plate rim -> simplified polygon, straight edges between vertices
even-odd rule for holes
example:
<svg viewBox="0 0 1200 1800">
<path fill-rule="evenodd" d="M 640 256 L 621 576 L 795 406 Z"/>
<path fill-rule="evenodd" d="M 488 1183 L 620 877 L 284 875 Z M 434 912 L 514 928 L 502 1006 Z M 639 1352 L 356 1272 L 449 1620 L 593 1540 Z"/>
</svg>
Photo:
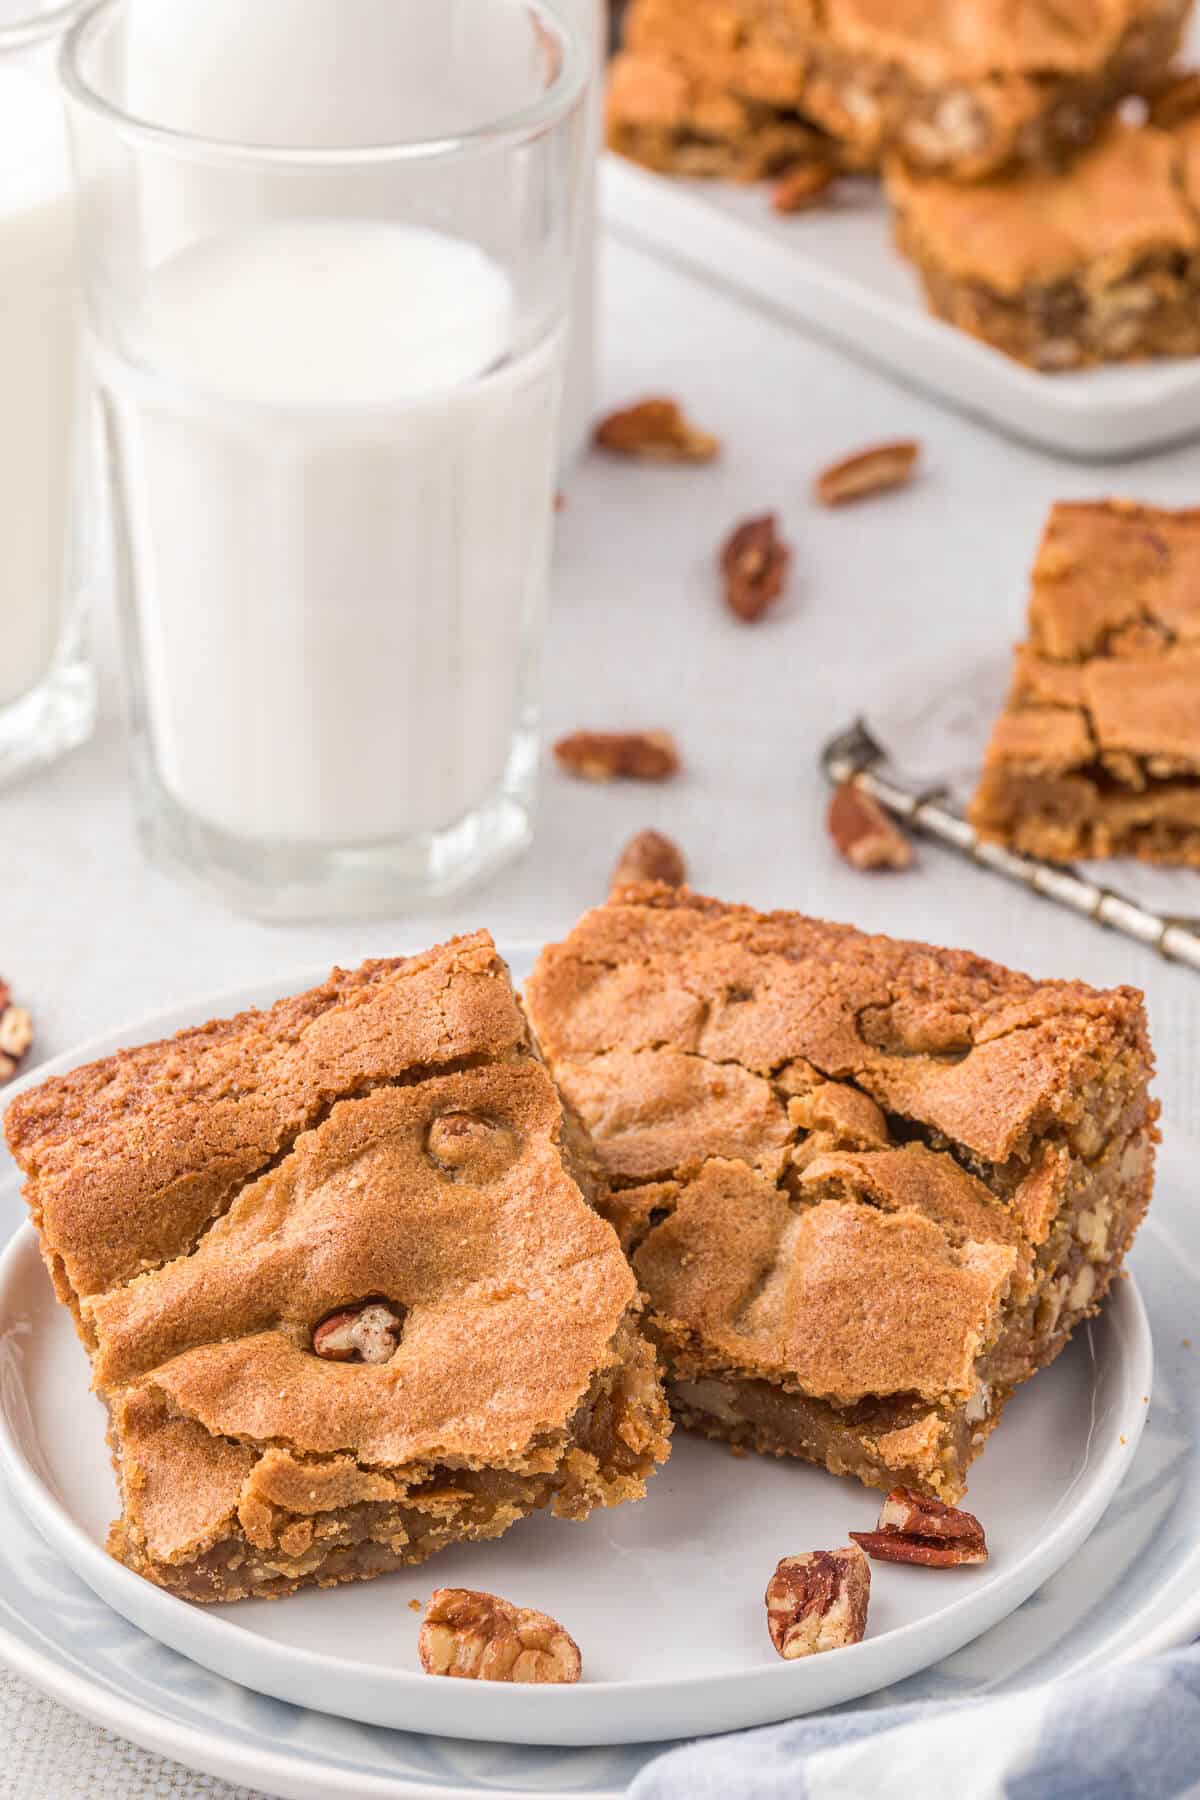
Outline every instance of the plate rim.
<svg viewBox="0 0 1200 1800">
<path fill-rule="evenodd" d="M 858 1669 L 871 1668 L 867 1682 L 834 1700 L 817 1698 L 817 1707 L 862 1697 L 942 1659 L 1008 1615 L 1070 1557 L 1102 1517 L 1135 1453 L 1148 1409 L 1138 1408 L 1133 1420 L 1124 1420 L 1127 1443 L 1119 1446 L 1117 1431 L 1104 1452 L 1085 1505 L 1059 1519 L 1022 1566 L 1018 1577 L 993 1586 L 984 1624 L 954 1638 L 927 1660 L 882 1673 L 876 1666 L 900 1645 L 917 1633 L 924 1634 L 978 1611 L 981 1601 L 979 1593 L 963 1592 L 927 1620 L 910 1621 L 847 1651 Z M 113 1563 L 44 1483 L 11 1436 L 5 1419 L 0 1434 L 0 1454 L 14 1499 L 57 1555 L 107 1604 L 114 1605 L 104 1587 L 128 1585 L 136 1613 L 144 1615 L 143 1601 L 158 1615 L 178 1608 L 181 1629 L 188 1635 L 201 1634 L 203 1648 L 211 1635 L 215 1645 L 225 1641 L 226 1622 L 201 1616 L 183 1600 L 148 1587 L 138 1576 Z M 38 1066 L 9 1087 L 14 1094 L 121 1044 L 139 1041 L 139 1034 L 184 1028 L 174 1023 L 180 1019 L 196 1021 L 206 1008 L 208 1017 L 219 1016 L 216 1009 L 262 1005 L 268 994 L 296 991 L 299 978 L 271 977 L 156 1009 L 139 1020 L 115 1028 Z M 766 1666 L 710 1673 L 685 1679 L 682 1688 L 694 1696 L 705 1696 L 718 1688 L 776 1692 L 783 1705 L 773 1716 L 783 1716 L 788 1702 L 799 1699 L 791 1668 Z M 555 1691 L 565 1729 L 570 1701 L 583 1693 L 601 1705 L 652 1705 L 681 1689 L 678 1676 L 658 1681 L 588 1683 L 586 1689 Z M 1125 1300 L 1116 1323 L 1124 1351 L 1140 1358 L 1133 1369 L 1150 1376 L 1153 1366 L 1152 1342 L 1145 1310 L 1133 1281 L 1120 1284 Z M 271 1645 L 280 1666 L 311 1678 L 324 1668 L 324 1658 L 291 1645 Z M 36 1233 L 26 1220 L 3 1249 L 1 1280 L 9 1282 L 15 1260 L 23 1253 L 36 1254 Z M 495 1732 L 468 1719 L 456 1721 L 455 1728 L 416 1727 L 437 1736 L 495 1741 Z M 583 1742 L 573 1727 L 570 1739 L 555 1738 L 542 1731 L 528 1737 L 505 1733 L 505 1742 L 533 1744 Z M 498 946 L 505 959 L 521 963 L 538 947 L 516 941 Z M 146 1634 L 205 1665 L 171 1635 L 150 1629 Z M 112 1608 L 144 1631 L 143 1618 L 116 1604 Z M 397 1671 L 406 1685 L 423 1686 L 414 1671 Z M 277 1691 L 275 1696 L 297 1706 L 310 1703 Z M 411 1730 L 415 1727 L 390 1721 L 384 1728 Z M 100 1571 L 101 1587 L 88 1574 L 89 1567 Z M 546 1708 L 539 1706 L 539 1726 L 546 1723 Z M 634 1734 L 624 1741 L 651 1741 Z M 606 1732 L 604 1742 L 623 1741 Z M 207 1664 L 224 1673 L 219 1661 Z M 378 1670 L 361 1664 L 376 1678 Z M 527 1724 L 519 1714 L 515 1725 Z M 1129 1386 L 1129 1369 L 1122 1380 Z"/>
</svg>

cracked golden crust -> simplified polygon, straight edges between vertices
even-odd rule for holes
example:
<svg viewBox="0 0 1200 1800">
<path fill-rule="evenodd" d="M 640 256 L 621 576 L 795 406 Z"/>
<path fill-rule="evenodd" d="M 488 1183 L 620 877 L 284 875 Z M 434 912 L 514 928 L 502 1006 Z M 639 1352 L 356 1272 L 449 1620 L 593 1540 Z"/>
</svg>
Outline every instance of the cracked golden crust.
<svg viewBox="0 0 1200 1800">
<path fill-rule="evenodd" d="M 930 86 L 1002 75 L 1040 76 L 1088 74 L 1109 59 L 1132 24 L 1161 10 L 1159 0 L 825 0 L 825 29 L 832 38 L 851 51 L 903 65 Z"/>
<path fill-rule="evenodd" d="M 941 176 L 920 174 L 896 159 L 886 169 L 887 195 L 902 222 L 902 246 L 925 268 L 947 282 L 972 282 L 1009 299 L 1032 287 L 1046 287 L 1085 274 L 1094 284 L 1112 285 L 1150 254 L 1194 256 L 1200 249 L 1196 196 L 1184 191 L 1181 154 L 1188 134 L 1117 123 L 1063 172 L 1037 171 L 1014 178 L 963 185 Z"/>
<path fill-rule="evenodd" d="M 526 1029 L 503 966 L 487 933 L 475 933 L 417 957 L 367 962 L 354 972 L 335 970 L 326 983 L 262 1012 L 251 1011 L 111 1056 L 30 1089 L 7 1109 L 4 1127 L 62 1299 L 81 1299 L 184 1253 L 242 1185 L 280 1155 L 338 1099 L 363 1089 L 471 1058 L 516 1055 L 525 1047 Z"/>
<path fill-rule="evenodd" d="M 559 1108 L 552 1086 L 539 1065 L 524 1060 L 343 1101 L 319 1130 L 303 1136 L 280 1169 L 245 1188 L 192 1254 L 84 1304 L 96 1345 L 92 1367 L 102 1392 L 150 1377 L 177 1410 L 220 1436 L 326 1454 L 350 1450 L 365 1464 L 395 1465 L 453 1457 L 493 1465 L 521 1455 L 530 1439 L 561 1426 L 579 1402 L 635 1292 L 608 1226 L 585 1206 L 557 1151 Z M 509 1168 L 485 1185 L 446 1178 L 425 1149 L 430 1124 L 451 1107 L 503 1120 L 523 1146 Z M 389 1362 L 373 1366 L 325 1361 L 310 1352 L 312 1323 L 370 1293 L 382 1293 L 406 1312 L 401 1344 Z"/>
<path fill-rule="evenodd" d="M 1154 1117 L 1145 1089 L 1151 1065 L 1140 995 L 1125 988 L 1102 994 L 1076 982 L 1039 982 L 967 954 L 880 938 L 791 914 L 765 914 L 646 884 L 620 890 L 541 957 L 525 991 L 531 1019 L 557 1078 L 590 1129 L 611 1189 L 604 1203 L 649 1300 L 651 1327 L 664 1352 L 673 1404 L 688 1426 L 766 1451 L 801 1455 L 887 1487 L 896 1472 L 952 1499 L 1010 1391 L 1064 1340 L 1035 1339 L 1046 1270 L 1071 1270 L 1068 1215 L 1088 1177 L 1085 1157 L 1112 1138 L 1142 1147 Z M 1098 1295 L 1126 1245 L 1122 1238 L 1088 1293 Z"/>
<path fill-rule="evenodd" d="M 854 1083 L 882 1106 L 943 1135 L 992 1164 L 1028 1154 L 1034 1139 L 1081 1116 L 1083 1084 L 1129 1043 L 1146 1048 L 1141 994 L 1127 987 L 1100 993 L 1079 982 L 1037 981 L 967 953 L 894 940 L 789 913 L 760 914 L 679 891 L 645 887 L 618 891 L 609 904 L 585 915 L 566 943 L 545 950 L 525 991 L 531 1017 L 556 1077 L 570 1093 L 576 1065 L 604 1053 L 674 1051 L 776 1079 L 798 1060 L 814 1066 L 826 1080 Z"/>
<path fill-rule="evenodd" d="M 1195 861 L 1200 852 L 1200 669 L 1200 511 L 1176 511 L 1111 501 L 1058 505 L 1051 512 L 1033 570 L 1028 641 L 1017 649 L 1010 697 L 993 731 L 970 817 L 985 835 L 1037 850 L 1038 816 L 1044 813 L 1046 830 L 1082 834 L 1066 851 L 1103 850 L 1102 835 L 1112 833 L 1112 850 L 1154 851 L 1159 860 Z M 1135 825 L 1169 818 L 1179 840 L 1161 847 L 1122 840 L 1115 821 L 1121 808 Z"/>
<path fill-rule="evenodd" d="M 918 1395 L 932 1404 L 969 1398 L 976 1385 L 975 1359 L 998 1332 L 998 1310 L 1017 1264 L 1016 1248 L 995 1238 L 953 1240 L 923 1209 L 890 1194 L 886 1208 L 851 1196 L 792 1207 L 787 1193 L 741 1163 L 712 1158 L 678 1188 L 668 1218 L 649 1234 L 632 1258 L 635 1271 L 652 1300 L 657 1331 L 698 1369 L 729 1370 L 782 1383 L 845 1406 L 870 1396 Z"/>
<path fill-rule="evenodd" d="M 666 1448 L 667 1416 L 651 1352 L 636 1331 L 637 1287 L 611 1227 L 588 1206 L 563 1157 L 563 1112 L 490 939 L 482 933 L 416 959 L 372 964 L 289 1001 L 82 1069 L 18 1103 L 9 1124 L 50 1254 L 64 1267 L 120 1272 L 76 1297 L 97 1388 L 106 1399 L 124 1512 L 112 1548 L 134 1568 L 195 1598 L 218 1599 L 379 1572 L 461 1538 L 495 1535 L 535 1506 L 553 1504 L 571 1517 L 637 1495 Z M 381 1295 L 404 1325 L 388 1362 L 338 1363 L 313 1354 L 312 1329 L 323 1317 Z M 267 1165 L 258 1178 L 238 1181 L 219 1217 L 156 1220 L 147 1244 L 130 1225 L 130 1193 L 168 1208 L 184 1161 L 197 1177 L 245 1167 L 253 1154 Z M 466 1117 L 479 1129 L 438 1134 L 438 1122 Z"/>
</svg>

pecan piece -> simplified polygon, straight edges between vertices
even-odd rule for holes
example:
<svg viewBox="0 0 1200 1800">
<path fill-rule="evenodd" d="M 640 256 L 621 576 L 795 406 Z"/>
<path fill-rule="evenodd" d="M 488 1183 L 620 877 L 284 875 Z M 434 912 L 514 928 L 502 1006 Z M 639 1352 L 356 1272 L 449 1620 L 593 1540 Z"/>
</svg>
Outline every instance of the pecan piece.
<svg viewBox="0 0 1200 1800">
<path fill-rule="evenodd" d="M 871 1558 L 934 1567 L 949 1567 L 980 1564 L 989 1560 L 984 1529 L 977 1517 L 903 1485 L 892 1490 L 883 1503 L 875 1532 L 850 1532 L 850 1536 Z"/>
<path fill-rule="evenodd" d="M 694 427 L 674 399 L 663 397 L 652 397 L 608 415 L 594 427 L 593 439 L 597 446 L 614 454 L 667 462 L 707 462 L 716 457 L 721 447 L 719 439 Z"/>
<path fill-rule="evenodd" d="M 0 1085 L 16 1075 L 18 1065 L 31 1045 L 33 1038 L 33 1025 L 30 1013 L 24 1008 L 10 1004 L 10 991 L 7 983 L 0 981 Z"/>
<path fill-rule="evenodd" d="M 381 1302 L 364 1302 L 357 1306 L 338 1311 L 322 1320 L 312 1331 L 312 1348 L 318 1357 L 330 1361 L 380 1364 L 389 1362 L 397 1347 L 403 1327 L 403 1312 Z"/>
<path fill-rule="evenodd" d="M 422 1668 L 429 1674 L 456 1678 L 526 1683 L 575 1683 L 581 1678 L 581 1656 L 577 1644 L 555 1620 L 538 1611 L 518 1607 L 488 1592 L 439 1587 L 428 1602 L 418 1644 Z"/>
<path fill-rule="evenodd" d="M 765 1596 L 770 1636 L 779 1656 L 789 1660 L 861 1642 L 865 1633 L 870 1593 L 871 1574 L 867 1557 L 852 1543 L 833 1551 L 817 1551 L 781 1559 L 768 1585 Z"/>
<path fill-rule="evenodd" d="M 882 869 L 905 870 L 912 864 L 913 854 L 910 842 L 883 807 L 856 782 L 850 781 L 838 786 L 832 797 L 827 817 L 829 835 L 841 856 L 854 867 L 863 871 Z"/>
<path fill-rule="evenodd" d="M 823 163 L 798 163 L 783 172 L 776 181 L 772 193 L 772 206 L 774 211 L 782 215 L 789 215 L 813 208 L 825 199 L 835 180 L 835 171 L 831 165 Z"/>
<path fill-rule="evenodd" d="M 845 458 L 825 469 L 815 480 L 815 495 L 822 505 L 834 507 L 861 499 L 905 484 L 913 478 L 921 449 L 915 440 L 901 440 L 870 447 Z"/>
<path fill-rule="evenodd" d="M 667 780 L 679 770 L 680 759 L 673 737 L 662 731 L 640 732 L 578 732 L 562 739 L 554 745 L 554 755 L 560 766 L 573 775 L 592 781 L 606 781 L 619 777 L 652 781 Z"/>
<path fill-rule="evenodd" d="M 670 839 L 652 829 L 636 834 L 626 845 L 614 870 L 610 886 L 612 890 L 631 884 L 647 881 L 659 882 L 672 887 L 682 887 L 687 881 L 687 867 L 682 853 Z"/>
<path fill-rule="evenodd" d="M 719 561 L 724 580 L 726 601 L 735 615 L 747 622 L 757 621 L 784 589 L 791 558 L 790 548 L 778 537 L 774 513 L 744 521 L 735 529 L 722 546 Z"/>
</svg>

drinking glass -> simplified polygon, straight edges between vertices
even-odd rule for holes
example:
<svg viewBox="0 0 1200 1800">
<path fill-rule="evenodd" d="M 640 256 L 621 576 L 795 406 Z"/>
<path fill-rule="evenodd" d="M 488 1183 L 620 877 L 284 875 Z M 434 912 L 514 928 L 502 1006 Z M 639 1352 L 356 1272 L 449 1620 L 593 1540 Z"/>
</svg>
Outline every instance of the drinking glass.
<svg viewBox="0 0 1200 1800">
<path fill-rule="evenodd" d="M 343 0 L 332 0 L 324 68 L 319 54 L 320 0 L 114 0 L 102 0 L 69 34 L 60 60 L 78 170 L 89 347 L 101 411 L 141 827 L 151 853 L 218 888 L 243 909 L 276 918 L 395 912 L 458 889 L 515 853 L 530 837 L 538 754 L 537 690 L 547 588 L 561 379 L 583 135 L 586 58 L 568 22 L 544 0 L 365 0 L 351 31 Z M 280 55 L 300 4 L 306 55 Z"/>
<path fill-rule="evenodd" d="M 74 199 L 63 108 L 54 77 L 54 60 L 60 36 L 80 12 L 81 4 L 35 7 L 32 0 L 6 5 L 0 0 L 0 781 L 53 758 L 89 735 L 94 715 L 94 682 L 84 649 L 78 459 L 80 404 L 77 378 L 80 306 Z"/>
</svg>

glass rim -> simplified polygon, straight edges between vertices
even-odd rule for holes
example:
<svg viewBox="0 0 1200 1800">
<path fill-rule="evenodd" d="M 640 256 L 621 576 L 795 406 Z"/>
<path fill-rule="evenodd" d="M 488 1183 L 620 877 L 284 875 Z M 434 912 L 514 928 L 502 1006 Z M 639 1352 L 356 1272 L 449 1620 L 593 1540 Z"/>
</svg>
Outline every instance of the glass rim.
<svg viewBox="0 0 1200 1800">
<path fill-rule="evenodd" d="M 61 4 L 0 24 L 0 55 L 28 47 L 65 34 L 73 26 L 89 4 L 89 0 L 62 0 Z"/>
<path fill-rule="evenodd" d="M 53 15 L 65 29 L 58 55 L 58 80 L 69 101 L 103 120 L 123 136 L 209 161 L 330 169 L 395 162 L 431 160 L 521 144 L 559 126 L 578 105 L 586 85 L 588 69 L 580 33 L 548 0 L 518 0 L 559 45 L 560 65 L 547 90 L 529 105 L 462 131 L 377 144 L 336 146 L 259 145 L 182 130 L 131 114 L 97 89 L 85 76 L 81 62 L 99 28 L 126 0 L 70 0 Z M 0 29 L 0 50 L 6 45 Z"/>
</svg>

